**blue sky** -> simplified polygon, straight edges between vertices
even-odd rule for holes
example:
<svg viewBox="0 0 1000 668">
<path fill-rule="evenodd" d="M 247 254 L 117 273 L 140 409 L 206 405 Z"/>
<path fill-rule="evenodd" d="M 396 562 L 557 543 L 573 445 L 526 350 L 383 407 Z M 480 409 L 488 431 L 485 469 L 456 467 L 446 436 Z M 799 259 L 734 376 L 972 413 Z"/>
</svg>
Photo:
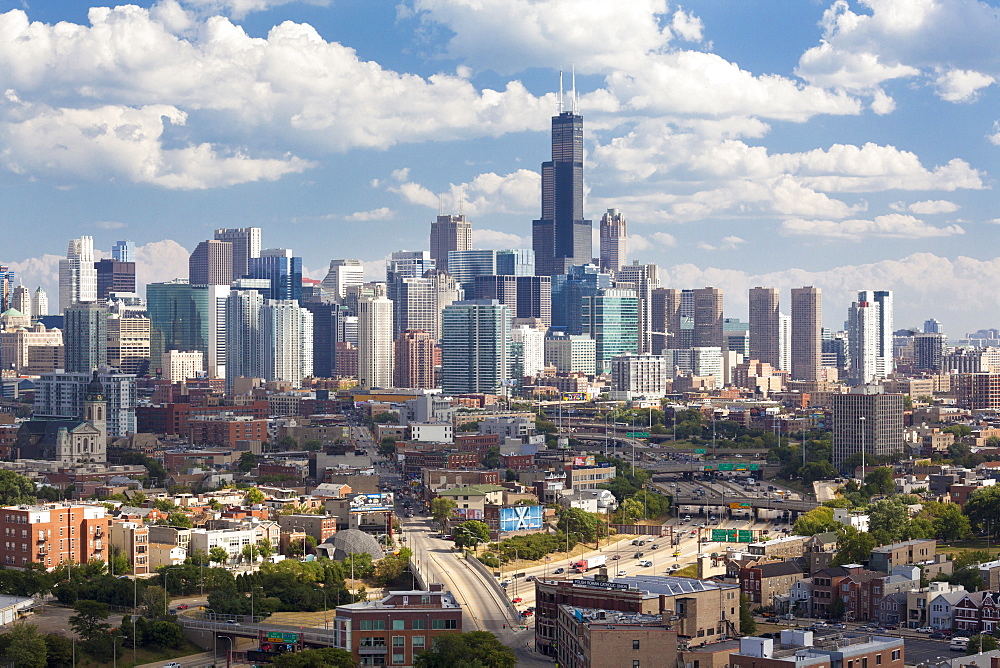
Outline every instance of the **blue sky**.
<svg viewBox="0 0 1000 668">
<path fill-rule="evenodd" d="M 587 215 L 596 222 L 607 207 L 618 207 L 630 221 L 630 258 L 659 264 L 665 286 L 717 285 L 726 291 L 726 314 L 745 317 L 747 287 L 817 285 L 824 289 L 826 325 L 842 324 L 853 289 L 895 289 L 898 326 L 911 326 L 936 316 L 954 338 L 997 322 L 1000 224 L 996 177 L 1000 152 L 1000 10 L 995 0 L 784 0 L 667 2 L 663 0 L 421 0 L 380 1 L 172 0 L 115 7 L 75 1 L 0 1 L 0 203 L 3 209 L 0 261 L 21 270 L 26 284 L 55 288 L 55 262 L 71 237 L 92 233 L 100 250 L 125 237 L 138 243 L 142 283 L 186 274 L 186 253 L 219 226 L 261 226 L 266 247 L 290 247 L 303 257 L 307 274 L 322 279 L 330 258 L 357 257 L 367 262 L 369 280 L 382 279 L 381 262 L 392 250 L 426 248 L 429 223 L 441 206 L 454 212 L 463 196 L 478 247 L 530 247 L 530 222 L 539 213 L 539 164 L 548 158 L 549 118 L 555 110 L 558 72 L 574 66 L 587 140 Z"/>
</svg>

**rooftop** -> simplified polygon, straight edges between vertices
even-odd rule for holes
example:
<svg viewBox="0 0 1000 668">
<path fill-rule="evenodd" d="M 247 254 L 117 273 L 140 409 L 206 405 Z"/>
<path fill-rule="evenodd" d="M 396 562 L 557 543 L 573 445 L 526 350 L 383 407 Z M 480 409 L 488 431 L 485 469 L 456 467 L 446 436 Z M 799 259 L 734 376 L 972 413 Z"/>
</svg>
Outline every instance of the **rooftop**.
<svg viewBox="0 0 1000 668">
<path fill-rule="evenodd" d="M 380 600 L 372 601 L 365 601 L 342 605 L 336 608 L 355 611 L 376 610 L 393 610 L 398 609 L 402 610 L 423 608 L 446 609 L 461 609 L 461 605 L 456 600 L 450 592 L 429 591 L 423 590 L 412 590 L 408 591 L 395 591 Z M 432 596 L 440 599 L 441 606 L 435 605 L 421 604 L 420 601 L 423 596 Z M 399 605 L 387 602 L 400 597 L 415 597 L 416 602 Z"/>
</svg>

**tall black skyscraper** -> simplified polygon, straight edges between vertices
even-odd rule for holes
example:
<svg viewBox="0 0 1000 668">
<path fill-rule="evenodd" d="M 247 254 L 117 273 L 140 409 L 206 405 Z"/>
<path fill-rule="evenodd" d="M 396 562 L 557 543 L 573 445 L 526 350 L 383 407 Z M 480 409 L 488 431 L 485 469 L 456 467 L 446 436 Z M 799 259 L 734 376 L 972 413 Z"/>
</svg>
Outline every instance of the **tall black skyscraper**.
<svg viewBox="0 0 1000 668">
<path fill-rule="evenodd" d="M 552 160 L 542 164 L 542 202 L 541 219 L 533 221 L 532 233 L 537 275 L 553 275 L 564 274 L 570 266 L 590 263 L 592 259 L 592 221 L 583 219 L 583 161 L 584 157 L 583 118 L 575 110 L 575 91 L 572 91 L 574 111 L 562 111 L 552 119 Z"/>
</svg>

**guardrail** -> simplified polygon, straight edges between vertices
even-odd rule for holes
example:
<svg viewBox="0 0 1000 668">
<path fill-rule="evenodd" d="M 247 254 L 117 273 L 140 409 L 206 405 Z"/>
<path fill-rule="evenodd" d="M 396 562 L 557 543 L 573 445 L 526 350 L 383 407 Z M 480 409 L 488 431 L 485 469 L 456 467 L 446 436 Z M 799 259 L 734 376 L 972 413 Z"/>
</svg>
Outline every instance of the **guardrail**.
<svg viewBox="0 0 1000 668">
<path fill-rule="evenodd" d="M 409 568 L 414 577 L 416 582 L 422 590 L 427 590 L 427 584 L 425 579 L 420 571 L 414 558 L 411 556 L 409 560 Z"/>
<path fill-rule="evenodd" d="M 335 642 L 333 630 L 307 630 L 300 626 L 269 623 L 264 623 L 263 618 L 255 617 L 252 622 L 248 616 L 219 615 L 212 613 L 195 613 L 179 616 L 178 621 L 183 628 L 250 637 L 257 637 L 260 631 L 279 631 L 298 634 L 303 643 L 315 645 L 334 646 Z"/>
<path fill-rule="evenodd" d="M 473 555 L 466 553 L 466 560 L 470 564 L 479 572 L 498 596 L 503 603 L 509 619 L 511 623 L 520 623 L 521 619 L 519 613 L 506 592 L 499 584 L 494 577 L 493 572 L 484 565 Z"/>
</svg>

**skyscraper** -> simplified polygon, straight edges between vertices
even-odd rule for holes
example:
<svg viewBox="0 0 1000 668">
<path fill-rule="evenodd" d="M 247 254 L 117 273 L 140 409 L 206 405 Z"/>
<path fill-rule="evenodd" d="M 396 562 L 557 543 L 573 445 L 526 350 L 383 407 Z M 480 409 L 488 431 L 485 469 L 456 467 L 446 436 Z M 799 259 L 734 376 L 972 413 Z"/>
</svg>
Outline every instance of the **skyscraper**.
<svg viewBox="0 0 1000 668">
<path fill-rule="evenodd" d="M 791 378 L 795 380 L 813 381 L 818 380 L 822 363 L 822 289 L 810 286 L 791 289 Z"/>
<path fill-rule="evenodd" d="M 60 312 L 64 312 L 67 308 L 73 304 L 84 302 L 93 302 L 97 300 L 97 274 L 94 261 L 93 236 L 83 236 L 77 239 L 70 240 L 67 251 L 67 257 L 59 261 L 59 291 Z"/>
<path fill-rule="evenodd" d="M 651 310 L 652 292 L 659 287 L 659 267 L 655 264 L 639 264 L 637 260 L 633 264 L 621 266 L 616 275 L 616 284 L 627 283 L 635 287 L 638 299 L 638 308 L 639 354 L 652 352 L 651 321 Z"/>
<path fill-rule="evenodd" d="M 541 275 L 565 274 L 570 266 L 590 263 L 592 256 L 592 221 L 584 219 L 583 205 L 584 185 L 584 149 L 583 118 L 576 111 L 574 102 L 572 111 L 562 111 L 552 118 L 551 160 L 542 164 L 542 191 L 540 219 L 533 221 L 532 236 L 536 260 L 536 274 Z"/>
<path fill-rule="evenodd" d="M 428 251 L 404 251 L 394 251 L 386 264 L 386 281 L 387 285 L 397 279 L 421 277 L 427 272 L 435 269 L 435 263 Z"/>
<path fill-rule="evenodd" d="M 603 270 L 614 273 L 623 267 L 627 260 L 627 224 L 625 219 L 618 209 L 607 209 L 600 222 L 600 265 Z"/>
<path fill-rule="evenodd" d="M 423 330 L 437 341 L 441 335 L 441 312 L 447 305 L 462 299 L 462 292 L 455 279 L 445 272 L 434 270 L 423 276 L 397 279 L 387 284 L 387 295 L 392 300 L 394 313 L 393 317 L 394 333 L 397 338 L 405 330 Z"/>
<path fill-rule="evenodd" d="M 159 367 L 163 353 L 169 350 L 191 351 L 195 350 L 203 352 L 209 378 L 224 378 L 226 358 L 226 301 L 230 291 L 229 286 L 194 286 L 180 278 L 168 282 L 148 284 L 147 289 L 147 307 L 150 320 L 150 361 L 154 371 Z"/>
<path fill-rule="evenodd" d="M 31 294 L 27 288 L 21 285 L 14 287 L 10 303 L 12 308 L 18 311 L 28 318 L 32 318 L 32 313 Z"/>
<path fill-rule="evenodd" d="M 97 274 L 97 299 L 102 300 L 108 300 L 111 293 L 123 292 L 134 293 L 136 289 L 135 263 L 106 258 L 94 263 Z"/>
<path fill-rule="evenodd" d="M 694 304 L 694 329 L 692 343 L 692 347 L 715 347 L 724 348 L 723 317 L 723 292 L 713 286 L 693 290 Z"/>
<path fill-rule="evenodd" d="M 925 321 L 923 327 L 923 331 L 926 333 L 941 333 L 941 323 L 937 320 L 932 318 Z"/>
<path fill-rule="evenodd" d="M 226 305 L 227 332 L 226 347 L 227 351 L 226 366 L 226 380 L 227 388 L 231 389 L 235 380 L 240 377 L 253 378 L 265 378 L 264 360 L 265 356 L 264 343 L 261 321 L 261 310 L 264 304 L 264 297 L 261 292 L 254 290 L 232 290 L 227 298 Z"/>
<path fill-rule="evenodd" d="M 510 314 L 508 308 L 495 300 L 467 300 L 453 303 L 445 308 L 443 313 L 442 358 L 442 392 L 455 394 L 484 392 L 489 393 L 503 393 L 510 380 Z"/>
<path fill-rule="evenodd" d="M 121 240 L 116 242 L 112 248 L 112 259 L 119 262 L 124 262 L 135 263 L 135 243 L 129 240 Z"/>
<path fill-rule="evenodd" d="M 426 331 L 409 329 L 402 332 L 394 343 L 394 377 L 393 386 L 397 388 L 421 388 L 430 389 L 435 387 L 435 358 L 436 340 Z"/>
<path fill-rule="evenodd" d="M 207 240 L 199 243 L 189 257 L 189 282 L 193 285 L 230 285 L 236 277 L 233 274 L 232 243 L 215 240 Z"/>
<path fill-rule="evenodd" d="M 857 299 L 849 309 L 848 322 L 849 351 L 851 362 L 849 378 L 854 386 L 878 381 L 887 377 L 893 370 L 893 301 L 892 291 L 877 291 L 865 290 L 859 291 Z"/>
<path fill-rule="evenodd" d="M 32 314 L 35 319 L 49 314 L 48 305 L 48 300 L 46 291 L 39 286 L 36 289 L 32 296 Z"/>
<path fill-rule="evenodd" d="M 881 386 L 866 386 L 853 389 L 849 394 L 832 394 L 832 459 L 835 467 L 842 469 L 845 461 L 861 451 L 865 452 L 867 457 L 874 455 L 885 457 L 896 454 L 901 455 L 905 448 L 903 436 L 903 416 L 904 400 L 902 394 L 884 394 Z M 874 463 L 870 460 L 865 463 L 870 466 Z"/>
<path fill-rule="evenodd" d="M 263 363 L 264 377 L 270 381 L 283 381 L 300 388 L 302 379 L 312 375 L 312 314 L 300 306 L 296 300 L 272 300 L 265 301 L 260 310 L 260 321 L 264 356 Z"/>
<path fill-rule="evenodd" d="M 328 273 L 322 282 L 323 288 L 329 292 L 335 299 L 342 300 L 346 297 L 348 286 L 361 286 L 364 282 L 364 271 L 360 260 L 354 259 L 335 259 L 330 261 Z"/>
<path fill-rule="evenodd" d="M 232 278 L 237 279 L 246 276 L 249 269 L 249 260 L 260 256 L 261 250 L 261 228 L 251 227 L 247 228 L 216 229 L 214 235 L 215 240 L 232 243 Z"/>
<path fill-rule="evenodd" d="M 657 288 L 651 291 L 650 306 L 651 350 L 652 354 L 660 354 L 664 348 L 679 349 L 683 347 L 680 342 L 681 326 L 681 291 L 677 289 L 665 288 Z"/>
<path fill-rule="evenodd" d="M 65 357 L 65 371 L 72 373 L 87 373 L 107 365 L 107 309 L 95 302 L 84 302 L 71 305 L 65 312 L 64 333 Z"/>
<path fill-rule="evenodd" d="M 780 369 L 779 294 L 775 288 L 755 287 L 749 290 L 749 357 L 771 365 L 776 369 Z"/>
<path fill-rule="evenodd" d="M 596 294 L 582 297 L 579 308 L 583 333 L 588 334 L 595 340 L 597 373 L 610 373 L 612 358 L 627 353 L 637 353 L 639 333 L 638 328 L 638 298 L 635 289 L 609 288 L 600 290 Z"/>
<path fill-rule="evenodd" d="M 551 276 L 523 276 L 493 275 L 491 276 L 477 276 L 475 280 L 474 297 L 478 300 L 489 300 L 494 299 L 507 306 L 513 318 L 538 318 L 547 328 L 552 323 Z"/>
<path fill-rule="evenodd" d="M 461 251 L 470 250 L 472 245 L 471 223 L 467 220 L 464 214 L 458 215 L 440 215 L 431 223 L 430 240 L 430 257 L 435 263 L 436 268 L 447 271 L 449 267 L 448 253 L 452 251 Z"/>
<path fill-rule="evenodd" d="M 11 301 L 13 294 L 15 276 L 15 272 L 11 270 L 8 266 L 0 265 L 0 313 L 11 308 Z"/>
<path fill-rule="evenodd" d="M 943 370 L 943 358 L 946 339 L 946 335 L 942 333 L 920 333 L 915 335 L 913 339 L 914 351 L 914 369 L 937 372 Z"/>
<path fill-rule="evenodd" d="M 372 388 L 377 387 L 388 388 L 393 386 L 393 302 L 386 297 L 384 291 L 376 291 L 375 296 L 366 296 L 358 301 L 358 380 L 362 386 Z"/>
<path fill-rule="evenodd" d="M 249 264 L 247 276 L 251 278 L 266 279 L 271 282 L 271 291 L 269 297 L 273 300 L 300 300 L 302 291 L 302 258 L 293 256 L 292 251 L 288 249 L 276 248 L 262 250 L 259 257 L 249 259 Z"/>
</svg>

